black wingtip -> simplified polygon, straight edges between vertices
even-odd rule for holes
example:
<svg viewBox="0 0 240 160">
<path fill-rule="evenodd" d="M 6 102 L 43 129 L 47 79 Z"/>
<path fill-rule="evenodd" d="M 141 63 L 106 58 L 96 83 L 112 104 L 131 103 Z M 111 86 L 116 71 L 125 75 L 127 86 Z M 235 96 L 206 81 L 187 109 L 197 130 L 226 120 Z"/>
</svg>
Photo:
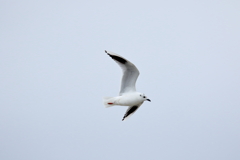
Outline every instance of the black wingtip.
<svg viewBox="0 0 240 160">
<path fill-rule="evenodd" d="M 107 53 L 111 58 L 123 64 L 124 64 L 128 61 L 123 58 L 115 55 L 110 55 L 112 54 Z"/>
<path fill-rule="evenodd" d="M 125 114 L 122 120 L 122 121 L 130 115 L 135 112 L 138 108 L 138 106 L 134 106 L 128 110 Z"/>
<path fill-rule="evenodd" d="M 111 58 L 111 54 L 107 52 L 109 51 L 105 50 L 105 54 L 106 52 Z"/>
</svg>

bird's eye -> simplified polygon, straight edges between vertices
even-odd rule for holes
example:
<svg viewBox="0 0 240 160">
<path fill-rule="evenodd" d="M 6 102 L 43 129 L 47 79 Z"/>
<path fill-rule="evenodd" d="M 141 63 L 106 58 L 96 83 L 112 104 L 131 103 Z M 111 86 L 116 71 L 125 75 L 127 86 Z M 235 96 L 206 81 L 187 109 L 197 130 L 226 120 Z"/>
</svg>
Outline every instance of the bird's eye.
<svg viewBox="0 0 240 160">
<path fill-rule="evenodd" d="M 144 95 L 143 98 L 146 98 Z"/>
</svg>

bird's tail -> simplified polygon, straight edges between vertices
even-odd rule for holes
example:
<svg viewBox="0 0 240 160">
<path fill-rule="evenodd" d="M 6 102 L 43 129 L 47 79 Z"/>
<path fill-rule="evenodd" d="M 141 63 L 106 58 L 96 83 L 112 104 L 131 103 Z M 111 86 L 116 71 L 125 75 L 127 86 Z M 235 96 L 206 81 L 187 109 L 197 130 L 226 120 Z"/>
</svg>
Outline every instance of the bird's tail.
<svg viewBox="0 0 240 160">
<path fill-rule="evenodd" d="M 117 97 L 104 97 L 103 100 L 103 102 L 106 108 L 108 107 L 112 107 L 113 106 L 117 104 L 115 104 L 116 98 Z"/>
</svg>

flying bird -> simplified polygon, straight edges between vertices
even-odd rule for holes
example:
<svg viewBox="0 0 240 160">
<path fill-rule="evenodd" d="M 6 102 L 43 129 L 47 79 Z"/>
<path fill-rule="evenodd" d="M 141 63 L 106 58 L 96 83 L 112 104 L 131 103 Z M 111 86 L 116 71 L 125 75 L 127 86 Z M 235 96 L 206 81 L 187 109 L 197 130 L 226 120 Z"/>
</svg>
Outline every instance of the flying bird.
<svg viewBox="0 0 240 160">
<path fill-rule="evenodd" d="M 140 73 L 139 72 L 135 65 L 126 59 L 119 55 L 115 53 L 108 51 L 105 50 L 106 53 L 122 68 L 123 74 L 121 83 L 121 87 L 120 91 L 119 96 L 115 97 L 105 97 L 103 100 L 105 106 L 107 107 L 116 106 L 114 105 L 123 106 L 129 106 L 122 120 L 122 122 L 126 118 L 133 114 L 143 103 L 145 101 L 152 101 L 146 97 L 145 94 L 136 91 L 136 89 L 135 84 Z"/>
</svg>

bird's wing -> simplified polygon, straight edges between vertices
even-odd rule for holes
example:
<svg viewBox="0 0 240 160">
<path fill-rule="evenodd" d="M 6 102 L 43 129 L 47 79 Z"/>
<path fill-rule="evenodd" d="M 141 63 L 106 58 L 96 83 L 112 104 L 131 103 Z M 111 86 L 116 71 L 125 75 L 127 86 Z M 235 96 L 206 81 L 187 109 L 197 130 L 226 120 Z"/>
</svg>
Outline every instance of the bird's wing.
<svg viewBox="0 0 240 160">
<path fill-rule="evenodd" d="M 125 119 L 126 118 L 133 114 L 141 105 L 140 103 L 139 105 L 131 106 L 128 108 L 122 120 L 123 122 Z"/>
<path fill-rule="evenodd" d="M 125 93 L 134 92 L 136 91 L 135 84 L 138 77 L 140 73 L 139 72 L 135 65 L 126 59 L 117 54 L 105 50 L 105 51 L 113 60 L 117 62 L 122 69 L 123 73 L 121 85 L 120 94 L 121 95 Z"/>
</svg>

